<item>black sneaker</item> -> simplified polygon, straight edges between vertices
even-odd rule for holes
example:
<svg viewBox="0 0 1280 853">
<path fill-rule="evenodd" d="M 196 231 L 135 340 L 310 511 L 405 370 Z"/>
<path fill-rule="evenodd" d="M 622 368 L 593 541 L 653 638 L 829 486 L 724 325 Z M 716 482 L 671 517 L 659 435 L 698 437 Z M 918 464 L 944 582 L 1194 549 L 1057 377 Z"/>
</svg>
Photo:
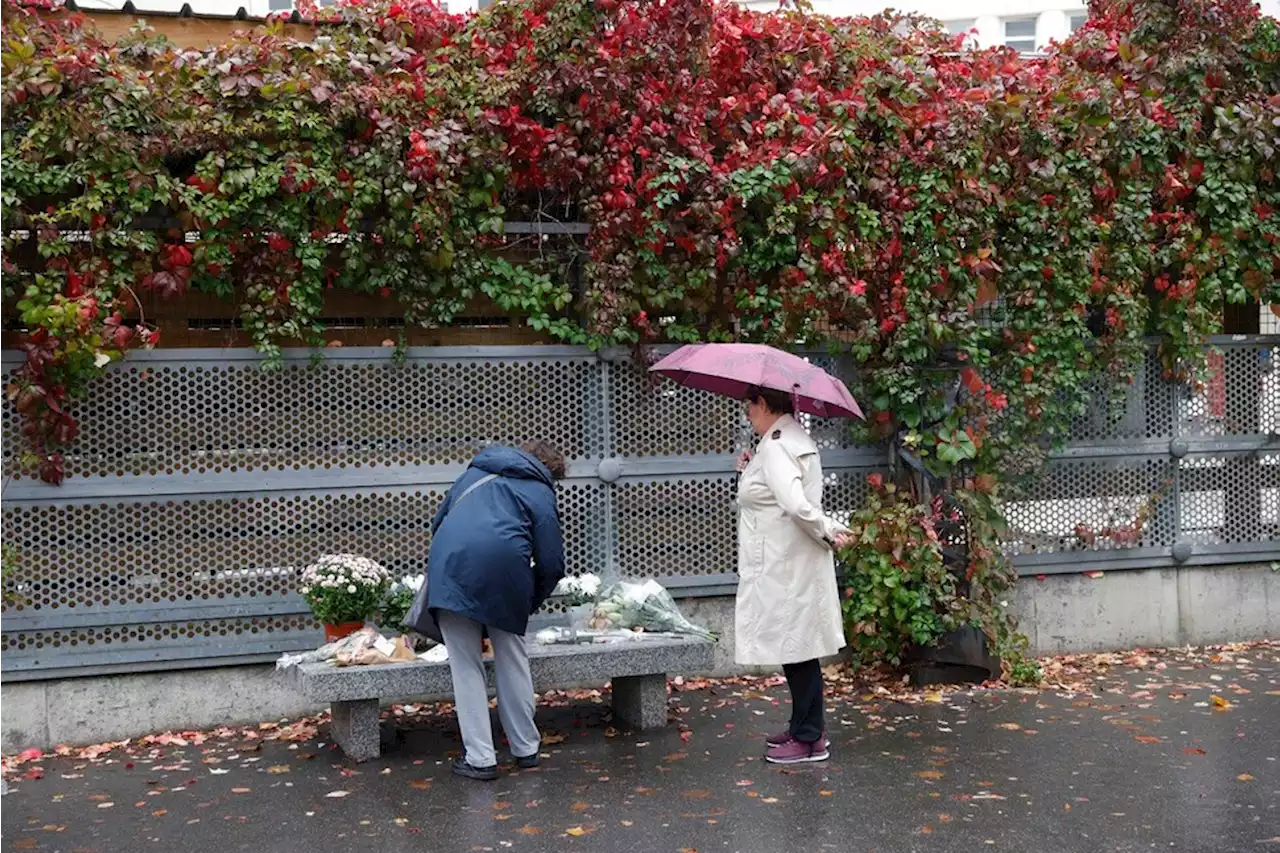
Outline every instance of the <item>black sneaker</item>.
<svg viewBox="0 0 1280 853">
<path fill-rule="evenodd" d="M 523 757 L 515 757 L 516 766 L 520 769 L 533 769 L 538 767 L 540 763 L 539 755 L 536 753 L 532 755 Z"/>
<path fill-rule="evenodd" d="M 496 766 L 478 768 L 471 765 L 464 759 L 459 758 L 453 763 L 452 772 L 456 775 L 480 781 L 495 781 L 500 777 Z"/>
</svg>

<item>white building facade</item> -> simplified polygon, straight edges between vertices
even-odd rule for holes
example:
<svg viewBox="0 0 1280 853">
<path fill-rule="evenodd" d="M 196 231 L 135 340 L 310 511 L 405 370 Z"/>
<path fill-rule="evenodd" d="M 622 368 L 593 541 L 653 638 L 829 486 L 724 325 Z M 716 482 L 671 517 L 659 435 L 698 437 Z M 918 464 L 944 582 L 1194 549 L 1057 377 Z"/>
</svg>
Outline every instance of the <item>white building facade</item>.
<svg viewBox="0 0 1280 853">
<path fill-rule="evenodd" d="M 975 44 L 981 47 L 1008 46 L 1025 53 L 1042 52 L 1052 41 L 1062 42 L 1087 21 L 1088 12 L 1086 0 L 903 0 L 891 8 L 939 19 L 954 34 L 971 33 Z M 819 13 L 837 16 L 857 16 L 877 14 L 886 8 L 885 0 L 813 0 L 813 9 Z M 777 8 L 777 0 L 742 0 L 749 8 L 765 11 Z M 1280 0 L 1261 0 L 1261 9 L 1264 14 L 1280 18 Z"/>
</svg>

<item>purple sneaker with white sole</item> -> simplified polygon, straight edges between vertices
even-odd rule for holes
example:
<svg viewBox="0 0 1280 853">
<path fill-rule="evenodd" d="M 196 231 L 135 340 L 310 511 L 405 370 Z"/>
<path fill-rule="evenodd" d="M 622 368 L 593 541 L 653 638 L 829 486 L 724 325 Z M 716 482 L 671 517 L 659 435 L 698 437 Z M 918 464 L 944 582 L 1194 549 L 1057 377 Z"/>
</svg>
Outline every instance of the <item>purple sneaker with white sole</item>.
<svg viewBox="0 0 1280 853">
<path fill-rule="evenodd" d="M 787 742 L 772 748 L 766 754 L 765 758 L 768 763 L 780 765 L 787 765 L 822 762 L 830 759 L 830 747 L 829 740 L 824 736 L 816 742 L 809 744 L 790 738 Z"/>
<path fill-rule="evenodd" d="M 784 745 L 793 738 L 788 730 L 780 733 L 768 736 L 766 739 L 767 746 L 772 749 Z"/>
</svg>

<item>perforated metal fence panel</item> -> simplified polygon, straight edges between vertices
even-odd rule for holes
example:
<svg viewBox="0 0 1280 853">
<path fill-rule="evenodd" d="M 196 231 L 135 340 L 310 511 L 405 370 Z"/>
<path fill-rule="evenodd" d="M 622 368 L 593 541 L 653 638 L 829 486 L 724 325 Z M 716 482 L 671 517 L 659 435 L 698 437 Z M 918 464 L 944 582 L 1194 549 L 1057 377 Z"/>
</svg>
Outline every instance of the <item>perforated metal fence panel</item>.
<svg viewBox="0 0 1280 853">
<path fill-rule="evenodd" d="M 321 634 L 295 590 L 297 570 L 325 552 L 354 552 L 374 557 L 398 574 L 425 571 L 431 517 L 449 485 L 476 451 L 487 445 L 544 436 L 563 449 L 571 465 L 558 497 L 570 571 L 660 578 L 678 593 L 732 592 L 735 580 L 734 459 L 744 437 L 740 403 L 655 383 L 628 354 L 603 358 L 580 348 L 412 349 L 403 365 L 392 364 L 385 349 L 345 349 L 314 365 L 306 352 L 289 353 L 282 371 L 264 372 L 250 351 L 174 350 L 140 353 L 112 368 L 78 410 L 83 428 L 67 455 L 68 480 L 58 488 L 14 476 L 4 488 L 3 534 L 20 551 L 20 573 L 11 586 L 23 600 L 4 609 L 1 658 L 5 680 L 267 660 L 285 651 L 315 647 Z M 860 501 L 866 474 L 883 461 L 882 451 L 851 448 L 838 425 L 818 425 L 829 471 L 829 507 L 846 512 Z M 8 410 L 3 425 L 5 470 L 13 472 L 22 449 L 18 419 Z M 20 364 L 20 354 L 5 353 L 6 374 Z"/>
<path fill-rule="evenodd" d="M 569 476 L 560 487 L 560 506 L 570 570 L 658 578 L 680 595 L 731 593 L 735 585 L 734 459 L 748 438 L 739 403 L 653 381 L 628 353 L 603 355 L 562 347 L 411 349 L 403 366 L 390 363 L 385 349 L 343 349 L 313 366 L 306 352 L 289 353 L 283 370 L 265 373 L 250 350 L 171 350 L 137 354 L 111 370 L 78 410 L 83 427 L 67 458 L 69 478 L 58 488 L 10 475 L 4 489 L 3 539 L 20 551 L 20 570 L 11 587 L 23 600 L 3 609 L 0 664 L 5 681 L 259 661 L 318 644 L 320 632 L 295 591 L 297 571 L 322 553 L 348 551 L 372 556 L 399 574 L 425 571 L 431 515 L 449 485 L 481 446 L 545 436 L 570 456 Z M 1012 530 L 1006 548 L 1024 573 L 1274 559 L 1280 512 L 1280 388 L 1272 369 L 1280 338 L 1219 342 L 1223 352 L 1204 390 L 1193 394 L 1162 380 L 1155 359 L 1130 387 L 1123 411 L 1100 405 L 1077 422 L 1073 439 L 1024 498 L 1007 508 Z M 827 511 L 845 517 L 865 498 L 867 474 L 887 466 L 886 448 L 853 446 L 845 422 L 808 423 L 823 452 Z M 22 447 L 16 415 L 7 409 L 2 429 L 5 470 L 11 473 Z M 20 354 L 4 353 L 5 373 L 20 365 Z M 848 366 L 813 355 L 838 373 Z"/>
<path fill-rule="evenodd" d="M 1011 530 L 1005 547 L 1024 575 L 1087 570 L 1259 562 L 1280 558 L 1280 373 L 1276 369 L 1280 337 L 1218 337 L 1209 355 L 1207 375 L 1199 388 L 1166 381 L 1154 350 L 1142 370 L 1126 388 L 1122 405 L 1110 406 L 1108 388 L 1095 388 L 1091 410 L 1074 423 L 1069 444 L 1057 453 L 1024 496 L 1004 508 Z"/>
</svg>

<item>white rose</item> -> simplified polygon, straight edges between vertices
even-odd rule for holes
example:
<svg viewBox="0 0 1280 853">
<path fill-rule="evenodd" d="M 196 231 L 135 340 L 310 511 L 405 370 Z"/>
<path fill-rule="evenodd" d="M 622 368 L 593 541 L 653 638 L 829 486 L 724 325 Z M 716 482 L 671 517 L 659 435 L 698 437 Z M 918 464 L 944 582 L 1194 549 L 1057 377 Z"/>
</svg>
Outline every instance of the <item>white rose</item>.
<svg viewBox="0 0 1280 853">
<path fill-rule="evenodd" d="M 354 594 L 357 592 L 357 588 L 354 584 L 348 586 L 347 589 L 348 593 Z"/>
</svg>

